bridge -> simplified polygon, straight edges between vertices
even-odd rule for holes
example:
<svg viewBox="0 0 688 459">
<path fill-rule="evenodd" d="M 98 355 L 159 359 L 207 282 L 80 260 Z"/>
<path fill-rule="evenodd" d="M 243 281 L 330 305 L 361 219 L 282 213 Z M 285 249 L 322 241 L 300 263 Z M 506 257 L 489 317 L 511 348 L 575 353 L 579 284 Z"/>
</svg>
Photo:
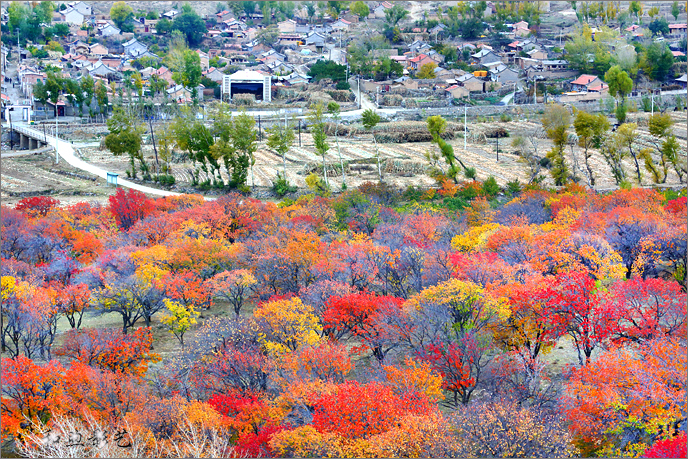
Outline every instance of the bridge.
<svg viewBox="0 0 688 459">
<path fill-rule="evenodd" d="M 34 129 L 29 130 L 25 127 L 15 122 L 11 124 L 10 135 L 12 135 L 12 131 L 18 133 L 20 138 L 19 143 L 19 148 L 22 150 L 35 150 L 49 144 L 47 134 Z"/>
</svg>

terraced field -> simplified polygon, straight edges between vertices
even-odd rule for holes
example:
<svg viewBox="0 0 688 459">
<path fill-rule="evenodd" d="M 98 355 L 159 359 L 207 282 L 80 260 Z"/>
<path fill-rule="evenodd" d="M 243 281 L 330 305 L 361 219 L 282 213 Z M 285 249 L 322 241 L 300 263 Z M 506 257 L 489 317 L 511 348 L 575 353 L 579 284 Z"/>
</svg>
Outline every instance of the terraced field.
<svg viewBox="0 0 688 459">
<path fill-rule="evenodd" d="M 534 139 L 538 156 L 543 157 L 552 146 L 545 134 L 538 119 L 523 119 L 504 123 L 483 123 L 469 122 L 469 133 L 465 150 L 460 128 L 450 142 L 465 165 L 476 169 L 478 179 L 485 179 L 492 174 L 502 186 L 513 179 L 525 183 L 529 177 L 528 168 L 511 144 L 513 138 L 517 136 Z M 50 153 L 3 158 L 2 177 L 2 198 L 11 200 L 29 194 L 50 194 L 66 197 L 93 196 L 93 199 L 106 198 L 111 192 L 101 180 L 93 181 L 64 165 L 55 166 Z M 415 186 L 431 186 L 435 182 L 426 173 L 429 163 L 425 157 L 425 151 L 438 148 L 429 142 L 378 143 L 384 178 L 388 183 L 401 187 Z M 366 181 L 376 181 L 378 176 L 375 160 L 375 147 L 371 134 L 355 131 L 351 136 L 338 137 L 342 159 L 347 165 L 346 170 L 347 186 L 357 186 Z M 305 178 L 311 171 L 322 172 L 322 158 L 317 155 L 310 135 L 302 132 L 300 148 L 297 141 L 287 155 L 287 176 L 290 182 L 300 187 L 305 187 Z M 271 187 L 276 174 L 282 170 L 282 159 L 262 143 L 256 153 L 256 163 L 254 169 L 256 187 Z M 93 146 L 79 148 L 82 159 L 126 177 L 128 162 L 125 157 L 115 157 L 109 152 Z M 603 189 L 616 187 L 610 169 L 599 152 L 593 152 L 591 163 L 596 179 L 596 187 Z M 340 161 L 334 137 L 329 137 L 330 149 L 326 157 L 329 180 L 334 190 L 341 189 Z M 653 141 L 647 129 L 648 113 L 631 113 L 628 121 L 638 123 L 639 138 L 635 148 L 653 148 Z M 687 115 L 686 111 L 670 113 L 675 123 L 674 130 L 684 158 L 688 149 L 686 125 Z M 583 183 L 587 183 L 582 151 L 577 145 L 566 147 L 567 160 Z M 191 163 L 173 163 L 173 172 L 180 188 L 188 189 L 191 181 Z M 483 135 L 498 126 L 505 128 L 511 137 L 499 139 L 499 161 L 497 161 L 496 140 L 487 138 Z M 634 166 L 631 158 L 627 158 L 624 163 L 628 176 L 632 177 Z M 145 146 L 145 153 L 149 162 L 154 163 L 153 146 Z M 678 184 L 678 176 L 671 170 L 666 183 Z M 644 170 L 642 185 L 651 185 L 651 177 Z M 545 184 L 553 185 L 547 170 L 543 168 L 541 172 L 546 178 Z M 397 129 L 396 125 L 386 125 L 388 129 Z M 223 179 L 229 179 L 223 170 Z"/>
</svg>

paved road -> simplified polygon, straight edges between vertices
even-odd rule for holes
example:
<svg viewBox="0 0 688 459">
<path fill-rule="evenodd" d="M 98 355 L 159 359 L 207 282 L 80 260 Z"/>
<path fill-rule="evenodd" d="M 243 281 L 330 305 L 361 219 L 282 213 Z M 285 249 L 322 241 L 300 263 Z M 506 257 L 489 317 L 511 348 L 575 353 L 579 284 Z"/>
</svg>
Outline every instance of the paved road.
<svg viewBox="0 0 688 459">
<path fill-rule="evenodd" d="M 68 142 L 60 139 L 57 143 L 57 151 L 60 158 L 72 166 L 81 170 L 105 179 L 107 178 L 107 171 L 84 161 L 76 157 L 73 146 Z M 161 196 L 169 196 L 182 195 L 180 193 L 144 186 L 118 177 L 118 185 L 127 188 L 131 188 L 149 194 Z M 14 123 L 13 127 L 38 136 L 38 138 L 43 138 L 44 134 L 43 132 L 23 124 Z M 46 138 L 48 144 L 55 147 L 56 140 L 54 136 L 47 135 Z M 212 198 L 206 198 L 206 200 L 212 200 Z"/>
</svg>

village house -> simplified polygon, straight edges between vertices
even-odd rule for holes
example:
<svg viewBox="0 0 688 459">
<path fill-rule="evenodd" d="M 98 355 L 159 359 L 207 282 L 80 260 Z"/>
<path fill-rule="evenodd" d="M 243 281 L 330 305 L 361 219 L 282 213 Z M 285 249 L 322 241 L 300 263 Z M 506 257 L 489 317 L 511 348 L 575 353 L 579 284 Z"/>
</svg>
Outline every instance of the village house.
<svg viewBox="0 0 688 459">
<path fill-rule="evenodd" d="M 417 71 L 424 65 L 432 63 L 436 65 L 436 62 L 425 54 L 421 54 L 408 60 L 408 64 L 410 69 Z"/>
<path fill-rule="evenodd" d="M 372 15 L 376 18 L 385 18 L 385 11 L 392 8 L 394 6 L 389 2 L 386 1 L 381 3 L 374 7 L 372 11 Z"/>
<path fill-rule="evenodd" d="M 518 83 L 519 79 L 519 73 L 516 71 L 502 64 L 494 68 L 489 71 L 491 81 L 500 83 L 503 85 L 505 84 Z"/>
<path fill-rule="evenodd" d="M 202 73 L 202 75 L 211 80 L 220 83 L 224 74 L 218 69 L 214 67 L 212 67 Z"/>
<path fill-rule="evenodd" d="M 79 25 L 83 24 L 85 16 L 80 12 L 76 9 L 69 6 L 68 8 L 60 12 L 60 16 L 62 21 L 72 24 Z"/>
<path fill-rule="evenodd" d="M 675 84 L 679 84 L 682 88 L 687 88 L 688 86 L 688 74 L 683 74 L 682 76 L 674 80 L 677 83 Z"/>
<path fill-rule="evenodd" d="M 149 49 L 145 44 L 139 42 L 136 38 L 132 38 L 132 39 L 122 44 L 125 54 L 130 57 L 138 57 Z"/>
<path fill-rule="evenodd" d="M 182 85 L 176 85 L 166 90 L 168 97 L 176 102 L 181 103 L 192 102 L 192 95 L 190 90 L 186 88 Z M 197 89 L 197 100 L 203 100 L 203 91 L 204 87 L 201 84 Z"/>
<path fill-rule="evenodd" d="M 215 15 L 216 22 L 219 23 L 223 22 L 227 20 L 235 18 L 232 12 L 228 10 L 223 10 Z"/>
<path fill-rule="evenodd" d="M 121 30 L 112 24 L 108 23 L 107 23 L 103 26 L 98 28 L 98 34 L 104 37 L 108 37 L 114 35 L 120 34 Z"/>
<path fill-rule="evenodd" d="M 301 40 L 301 36 L 297 34 L 281 34 L 278 38 L 278 44 L 284 46 L 293 45 L 297 45 Z"/>
<path fill-rule="evenodd" d="M 485 49 L 481 49 L 480 51 L 472 55 L 474 65 L 486 65 L 489 63 L 498 62 L 502 62 L 502 58 L 496 54 L 491 50 Z"/>
<path fill-rule="evenodd" d="M 114 77 L 118 75 L 118 73 L 116 69 L 108 66 L 101 61 L 96 62 L 98 63 L 93 64 L 91 68 L 86 68 L 89 74 L 89 75 L 102 77 L 110 79 L 110 77 Z"/>
<path fill-rule="evenodd" d="M 161 16 L 169 20 L 173 20 L 178 14 L 180 14 L 178 10 L 172 9 L 162 14 Z"/>
<path fill-rule="evenodd" d="M 296 33 L 297 24 L 296 21 L 295 21 L 291 19 L 287 19 L 287 20 L 280 22 L 277 23 L 278 28 L 280 32 L 280 33 L 287 34 L 292 34 Z"/>
<path fill-rule="evenodd" d="M 199 49 L 195 51 L 199 54 L 201 69 L 206 71 L 209 67 L 209 55 Z"/>
<path fill-rule="evenodd" d="M 688 26 L 688 25 L 684 23 L 685 24 L 670 24 L 669 27 L 670 32 L 669 36 L 677 38 L 686 37 Z"/>
<path fill-rule="evenodd" d="M 571 87 L 572 91 L 587 92 L 601 92 L 608 89 L 608 85 L 602 82 L 602 81 L 598 76 L 582 74 L 576 79 L 571 82 Z"/>
<path fill-rule="evenodd" d="M 89 48 L 89 54 L 97 56 L 104 56 L 108 54 L 108 50 L 104 45 L 98 43 L 91 45 Z"/>
<path fill-rule="evenodd" d="M 548 58 L 548 55 L 546 51 L 539 49 L 533 49 L 527 52 L 527 53 L 530 58 L 538 60 L 544 60 Z"/>
<path fill-rule="evenodd" d="M 456 79 L 459 84 L 464 87 L 471 92 L 484 92 L 484 81 L 477 78 L 473 75 L 469 73 L 461 76 Z"/>
<path fill-rule="evenodd" d="M 80 12 L 83 16 L 88 17 L 92 15 L 92 6 L 82 1 L 78 1 L 76 2 L 70 2 L 67 6 L 72 8 Z"/>
<path fill-rule="evenodd" d="M 348 21 L 340 18 L 331 25 L 333 31 L 347 31 L 351 23 Z"/>
</svg>

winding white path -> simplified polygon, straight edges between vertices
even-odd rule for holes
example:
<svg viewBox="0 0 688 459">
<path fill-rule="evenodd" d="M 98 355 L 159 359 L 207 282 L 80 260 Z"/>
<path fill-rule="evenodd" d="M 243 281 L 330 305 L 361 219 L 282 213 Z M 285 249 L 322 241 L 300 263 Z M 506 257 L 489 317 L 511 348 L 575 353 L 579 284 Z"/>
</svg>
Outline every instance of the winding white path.
<svg viewBox="0 0 688 459">
<path fill-rule="evenodd" d="M 107 180 L 107 171 L 92 164 L 86 162 L 77 157 L 73 147 L 69 142 L 60 139 L 57 143 L 57 152 L 60 158 L 69 164 L 74 167 Z M 172 196 L 181 195 L 181 193 L 158 189 L 138 184 L 118 177 L 117 184 L 122 187 L 135 189 L 144 193 L 161 196 Z M 48 144 L 55 147 L 56 139 L 54 136 L 46 135 L 44 133 L 25 124 L 13 123 L 13 129 L 40 140 L 46 139 Z M 210 200 L 213 198 L 204 198 Z"/>
</svg>

